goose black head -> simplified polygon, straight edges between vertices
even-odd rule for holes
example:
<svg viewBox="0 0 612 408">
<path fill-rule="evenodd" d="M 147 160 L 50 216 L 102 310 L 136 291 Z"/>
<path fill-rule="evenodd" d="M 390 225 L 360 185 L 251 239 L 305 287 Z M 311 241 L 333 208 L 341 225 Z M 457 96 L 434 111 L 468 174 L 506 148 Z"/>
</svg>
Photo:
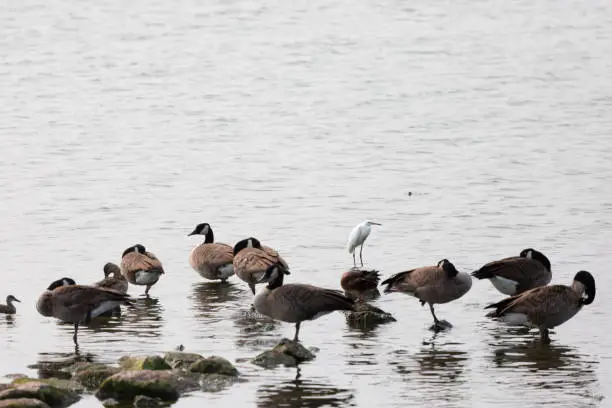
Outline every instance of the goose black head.
<svg viewBox="0 0 612 408">
<path fill-rule="evenodd" d="M 596 289 L 594 277 L 587 271 L 579 271 L 574 278 L 574 282 L 578 282 L 583 285 L 584 289 L 584 293 L 582 299 L 582 304 L 587 305 L 591 304 L 594 300 L 596 292 Z"/>
<path fill-rule="evenodd" d="M 262 278 L 257 283 L 263 283 L 268 282 L 268 289 L 273 289 L 282 286 L 283 282 L 284 275 L 288 275 L 291 273 L 286 270 L 283 266 L 278 264 L 275 264 L 268 267 Z"/>
<path fill-rule="evenodd" d="M 548 258 L 542 253 L 532 248 L 528 248 L 521 251 L 520 256 L 524 258 L 532 259 L 537 261 L 544 265 L 547 270 L 550 271 L 551 269 L 551 264 Z"/>
<path fill-rule="evenodd" d="M 123 252 L 122 257 L 131 252 L 141 253 L 145 253 L 146 252 L 146 248 L 142 244 L 138 244 L 128 248 Z"/>
<path fill-rule="evenodd" d="M 442 268 L 446 273 L 449 278 L 451 278 L 455 277 L 458 273 L 458 272 L 454 265 L 449 261 L 446 258 L 438 262 L 438 267 Z"/>
<path fill-rule="evenodd" d="M 107 277 L 112 274 L 115 275 L 120 274 L 120 269 L 116 264 L 109 262 L 104 265 L 103 269 L 105 277 Z"/>
<path fill-rule="evenodd" d="M 52 291 L 53 290 L 57 288 L 63 286 L 67 286 L 74 285 L 77 283 L 71 278 L 65 277 L 51 283 L 49 287 L 47 289 Z"/>
<path fill-rule="evenodd" d="M 214 237 L 213 232 L 211 226 L 207 223 L 199 223 L 194 229 L 188 236 L 197 235 L 202 235 L 206 236 L 205 243 L 213 243 L 214 241 Z"/>
<path fill-rule="evenodd" d="M 255 238 L 251 237 L 250 237 L 236 243 L 233 249 L 233 252 L 234 256 L 238 253 L 243 249 L 248 248 L 253 248 L 262 249 L 261 244 L 259 240 Z"/>
</svg>

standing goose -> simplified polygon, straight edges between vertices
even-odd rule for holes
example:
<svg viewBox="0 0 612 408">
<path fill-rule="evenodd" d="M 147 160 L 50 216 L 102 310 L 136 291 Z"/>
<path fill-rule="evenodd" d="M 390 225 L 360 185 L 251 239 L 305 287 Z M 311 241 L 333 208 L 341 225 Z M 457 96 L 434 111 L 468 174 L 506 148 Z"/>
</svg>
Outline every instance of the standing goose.
<svg viewBox="0 0 612 408">
<path fill-rule="evenodd" d="M 596 293 L 595 281 L 592 275 L 586 271 L 579 271 L 574 278 L 571 286 L 559 285 L 543 286 L 532 289 L 515 296 L 509 297 L 499 302 L 487 306 L 484 308 L 495 308 L 486 316 L 495 318 L 512 325 L 522 325 L 539 328 L 541 341 L 545 343 L 550 343 L 549 330 L 564 323 L 575 315 L 585 305 L 592 304 Z"/>
<path fill-rule="evenodd" d="M 202 223 L 197 225 L 193 231 L 187 236 L 198 235 L 205 235 L 205 242 L 193 249 L 189 257 L 189 262 L 192 268 L 204 278 L 211 280 L 220 280 L 224 282 L 234 274 L 233 257 L 233 250 L 231 246 L 221 243 L 214 243 L 214 238 L 213 231 L 208 223 Z"/>
<path fill-rule="evenodd" d="M 6 305 L 1 305 L 0 303 L 0 313 L 5 314 L 9 314 L 11 315 L 16 313 L 16 308 L 13 303 L 14 302 L 20 302 L 17 298 L 12 295 L 8 295 L 6 299 Z"/>
<path fill-rule="evenodd" d="M 366 220 L 356 226 L 351 232 L 348 239 L 347 244 L 348 253 L 352 253 L 354 262 L 354 266 L 356 266 L 355 254 L 355 250 L 359 245 L 360 249 L 360 253 L 359 254 L 360 258 L 361 266 L 363 266 L 363 262 L 362 255 L 363 245 L 365 241 L 368 237 L 371 231 L 371 226 L 376 225 L 380 226 L 381 224 L 372 221 Z"/>
<path fill-rule="evenodd" d="M 94 286 L 102 288 L 114 290 L 118 292 L 123 294 L 127 293 L 128 287 L 128 283 L 121 273 L 120 267 L 113 263 L 110 262 L 104 265 L 103 270 L 105 278 L 102 280 L 95 283 Z"/>
<path fill-rule="evenodd" d="M 255 309 L 260 313 L 273 319 L 297 324 L 293 341 L 297 343 L 301 322 L 307 320 L 313 320 L 337 310 L 352 310 L 354 306 L 353 300 L 345 296 L 341 292 L 305 284 L 291 284 L 283 285 L 283 277 L 288 272 L 278 265 L 272 265 L 265 272 L 258 283 L 269 283 L 254 298 Z"/>
<path fill-rule="evenodd" d="M 138 244 L 126 249 L 122 254 L 121 267 L 121 272 L 128 282 L 132 284 L 146 286 L 145 295 L 147 296 L 150 289 L 159 279 L 164 272 L 161 262 L 157 259 L 153 253 L 147 252 L 145 246 Z"/>
<path fill-rule="evenodd" d="M 113 309 L 122 304 L 129 304 L 129 296 L 112 290 L 91 286 L 77 285 L 73 279 L 69 278 L 63 278 L 53 282 L 40 296 L 37 301 L 36 307 L 39 313 L 44 316 L 57 318 L 60 320 L 74 324 L 74 330 L 73 341 L 78 347 L 77 336 L 79 324 L 88 324 L 92 318 Z"/>
<path fill-rule="evenodd" d="M 353 268 L 345 273 L 344 272 L 339 283 L 347 296 L 359 300 L 370 300 L 380 296 L 378 289 L 380 278 L 379 272 L 375 270 L 366 270 L 355 268 Z"/>
<path fill-rule="evenodd" d="M 430 328 L 435 331 L 443 330 L 448 327 L 453 327 L 450 323 L 438 319 L 435 314 L 433 305 L 450 302 L 459 298 L 469 291 L 472 285 L 472 281 L 469 274 L 462 272 L 458 272 L 454 265 L 446 259 L 442 259 L 436 266 L 429 266 L 417 268 L 409 271 L 397 273 L 381 283 L 387 286 L 384 291 L 385 293 L 396 292 L 402 292 L 416 297 L 421 303 L 421 305 L 428 304 L 432 315 L 434 319 L 434 325 Z"/>
<path fill-rule="evenodd" d="M 248 284 L 253 294 L 255 294 L 255 285 L 260 282 L 267 270 L 270 266 L 277 265 L 281 267 L 285 274 L 289 274 L 289 269 L 287 264 L 283 258 L 274 249 L 261 245 L 260 241 L 252 237 L 250 237 L 235 244 L 233 251 L 234 256 L 233 261 L 234 270 L 237 276 Z"/>
<path fill-rule="evenodd" d="M 527 248 L 520 252 L 519 256 L 510 257 L 488 263 L 483 266 L 478 270 L 472 273 L 472 276 L 478 279 L 489 279 L 497 290 L 506 295 L 516 295 L 533 288 L 546 285 L 551 281 L 551 264 L 547 257 L 542 253 L 531 248 Z"/>
</svg>

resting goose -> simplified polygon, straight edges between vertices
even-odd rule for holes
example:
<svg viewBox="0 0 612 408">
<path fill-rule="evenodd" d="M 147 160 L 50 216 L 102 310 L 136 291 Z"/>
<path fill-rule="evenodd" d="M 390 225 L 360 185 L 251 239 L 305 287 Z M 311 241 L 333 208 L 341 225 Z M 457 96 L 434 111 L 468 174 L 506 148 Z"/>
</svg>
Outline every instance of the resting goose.
<svg viewBox="0 0 612 408">
<path fill-rule="evenodd" d="M 486 316 L 495 318 L 503 322 L 514 325 L 521 325 L 539 328 L 542 342 L 550 343 L 549 330 L 562 324 L 578 313 L 584 305 L 588 305 L 593 302 L 596 292 L 595 281 L 592 275 L 586 271 L 579 271 L 574 278 L 571 286 L 559 285 L 543 286 L 532 289 L 515 296 L 509 297 L 499 302 L 486 306 L 486 308 L 495 308 Z"/>
<path fill-rule="evenodd" d="M 116 307 L 122 304 L 129 304 L 129 296 L 109 289 L 105 289 L 92 286 L 81 285 L 77 285 L 73 279 L 69 278 L 62 278 L 51 283 L 49 287 L 39 297 L 36 304 L 37 311 L 42 315 L 48 317 L 54 317 L 60 320 L 74 324 L 74 330 L 73 341 L 78 347 L 77 336 L 79 324 L 88 324 L 91 319 Z"/>
<path fill-rule="evenodd" d="M 231 246 L 223 243 L 215 243 L 213 231 L 211 227 L 208 223 L 202 223 L 197 225 L 193 231 L 187 236 L 198 235 L 205 235 L 205 241 L 191 251 L 189 258 L 189 262 L 192 268 L 204 278 L 211 280 L 220 280 L 224 282 L 234 274 L 233 257 L 233 250 Z"/>
<path fill-rule="evenodd" d="M 137 244 L 126 249 L 122 254 L 121 267 L 121 272 L 128 282 L 132 284 L 146 286 L 145 293 L 147 296 L 150 289 L 159 279 L 164 272 L 161 262 L 157 259 L 153 253 L 147 251 L 143 245 Z"/>
<path fill-rule="evenodd" d="M 289 275 L 289 269 L 287 264 L 283 258 L 273 249 L 266 246 L 262 246 L 259 240 L 252 237 L 237 242 L 233 249 L 233 253 L 234 257 L 233 262 L 234 270 L 237 276 L 248 284 L 253 294 L 255 294 L 255 285 L 260 282 L 269 267 L 276 265 L 280 266 L 285 273 Z"/>
<path fill-rule="evenodd" d="M 378 289 L 380 278 L 379 272 L 375 270 L 365 270 L 357 268 L 352 268 L 350 271 L 344 272 L 339 283 L 347 296 L 357 300 L 370 300 L 380 296 Z"/>
<path fill-rule="evenodd" d="M 472 285 L 472 281 L 470 275 L 464 272 L 460 273 L 450 261 L 443 259 L 435 266 L 430 266 L 422 267 L 407 271 L 398 273 L 383 281 L 381 285 L 387 285 L 384 291 L 385 293 L 396 292 L 402 292 L 415 297 L 421 302 L 421 305 L 428 304 L 432 315 L 434 319 L 434 325 L 430 328 L 435 331 L 443 330 L 448 327 L 453 327 L 450 323 L 438 319 L 435 314 L 433 305 L 447 303 L 457 299 L 461 297 L 468 292 Z"/>
<path fill-rule="evenodd" d="M 496 289 L 502 293 L 508 295 L 516 295 L 533 288 L 546 285 L 550 282 L 552 277 L 551 270 L 551 264 L 547 257 L 542 253 L 531 248 L 522 250 L 519 256 L 510 257 L 488 263 L 483 266 L 478 270 L 472 273 L 472 276 L 478 279 L 489 279 Z"/>
<path fill-rule="evenodd" d="M 95 283 L 94 286 L 102 288 L 114 290 L 121 293 L 127 293 L 128 289 L 128 283 L 121 273 L 120 267 L 113 263 L 110 262 L 104 265 L 103 270 L 105 278 L 102 280 Z"/>
</svg>

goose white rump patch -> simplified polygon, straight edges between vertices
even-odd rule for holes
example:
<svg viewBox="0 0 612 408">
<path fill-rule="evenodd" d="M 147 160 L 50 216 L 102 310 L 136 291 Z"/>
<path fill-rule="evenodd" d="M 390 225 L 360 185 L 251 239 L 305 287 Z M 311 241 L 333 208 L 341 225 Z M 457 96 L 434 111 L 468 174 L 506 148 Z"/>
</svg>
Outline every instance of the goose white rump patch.
<svg viewBox="0 0 612 408">
<path fill-rule="evenodd" d="M 495 276 L 489 279 L 497 290 L 504 294 L 509 295 L 515 295 L 518 283 L 515 281 L 506 278 Z"/>
<path fill-rule="evenodd" d="M 139 271 L 135 273 L 135 280 L 136 284 L 143 285 L 151 285 L 157 282 L 158 281 L 161 274 L 158 272 Z"/>
<path fill-rule="evenodd" d="M 218 269 L 219 278 L 224 279 L 226 279 L 234 275 L 234 269 L 233 264 L 225 264 L 227 265 L 220 266 Z"/>
<path fill-rule="evenodd" d="M 106 302 L 102 302 L 99 306 L 92 310 L 91 315 L 92 318 L 100 315 L 106 312 L 114 309 L 122 304 L 122 302 L 118 301 L 104 301 Z"/>
</svg>

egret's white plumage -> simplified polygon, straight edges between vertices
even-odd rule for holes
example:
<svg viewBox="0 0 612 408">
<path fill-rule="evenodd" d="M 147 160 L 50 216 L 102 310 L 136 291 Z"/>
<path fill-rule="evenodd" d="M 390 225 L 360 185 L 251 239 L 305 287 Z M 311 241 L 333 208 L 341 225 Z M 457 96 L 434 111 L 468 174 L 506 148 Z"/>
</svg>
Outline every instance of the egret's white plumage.
<svg viewBox="0 0 612 408">
<path fill-rule="evenodd" d="M 360 245 L 360 262 L 363 267 L 362 252 L 364 243 L 371 231 L 371 225 L 381 225 L 381 224 L 367 220 L 366 220 L 356 226 L 351 232 L 348 239 L 347 246 L 348 252 L 353 254 L 354 265 L 356 265 L 355 254 L 355 249 Z"/>
</svg>

